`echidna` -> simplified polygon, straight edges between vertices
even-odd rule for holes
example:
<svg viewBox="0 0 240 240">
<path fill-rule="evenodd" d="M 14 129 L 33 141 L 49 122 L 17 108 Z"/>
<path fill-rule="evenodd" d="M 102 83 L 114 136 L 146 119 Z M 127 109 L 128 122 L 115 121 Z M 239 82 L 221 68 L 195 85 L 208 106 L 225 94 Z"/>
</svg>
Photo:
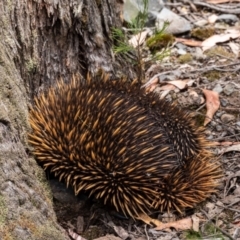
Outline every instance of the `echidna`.
<svg viewBox="0 0 240 240">
<path fill-rule="evenodd" d="M 130 84 L 125 81 L 109 81 L 102 79 L 95 81 L 82 81 L 73 79 L 68 83 L 59 82 L 56 87 L 52 88 L 35 99 L 35 105 L 30 112 L 30 123 L 32 131 L 29 135 L 29 142 L 34 148 L 34 153 L 38 161 L 44 169 L 48 169 L 65 182 L 73 187 L 76 195 L 81 191 L 87 191 L 99 199 L 103 199 L 103 203 L 113 205 L 116 210 L 136 218 L 141 213 L 147 213 L 152 209 L 161 211 L 175 209 L 179 211 L 186 207 L 191 207 L 207 198 L 211 193 L 215 192 L 221 173 L 219 166 L 212 158 L 207 149 L 208 142 L 204 140 L 203 129 L 197 127 L 194 122 L 193 116 L 150 93 L 146 95 L 135 83 Z"/>
</svg>

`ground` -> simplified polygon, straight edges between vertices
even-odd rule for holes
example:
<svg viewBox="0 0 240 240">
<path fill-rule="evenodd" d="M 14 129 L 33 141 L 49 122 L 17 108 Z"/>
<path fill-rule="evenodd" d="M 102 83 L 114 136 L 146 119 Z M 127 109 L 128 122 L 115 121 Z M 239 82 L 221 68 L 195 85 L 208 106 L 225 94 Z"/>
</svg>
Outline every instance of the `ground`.
<svg viewBox="0 0 240 240">
<path fill-rule="evenodd" d="M 215 143 L 211 150 L 222 165 L 223 175 L 220 186 L 216 194 L 192 210 L 187 210 L 183 215 L 162 213 L 153 217 L 165 222 L 191 218 L 197 219 L 197 229 L 193 230 L 174 229 L 164 230 L 155 230 L 153 225 L 147 225 L 141 221 L 135 221 L 126 218 L 93 198 L 88 199 L 83 193 L 76 198 L 70 188 L 68 191 L 63 183 L 58 183 L 55 179 L 50 180 L 53 192 L 55 209 L 60 225 L 69 232 L 73 239 L 96 239 L 102 237 L 102 239 L 124 239 L 139 240 L 150 239 L 154 240 L 167 239 L 240 239 L 240 141 L 240 71 L 239 50 L 236 55 L 233 50 L 235 45 L 239 49 L 240 38 L 222 43 L 217 43 L 211 48 L 205 51 L 200 47 L 195 47 L 190 43 L 182 43 L 177 37 L 175 43 L 171 48 L 169 55 L 160 62 L 153 62 L 146 71 L 146 82 L 151 79 L 151 85 L 158 94 L 170 101 L 175 102 L 182 108 L 195 114 L 197 123 L 203 125 L 207 115 L 211 118 L 206 126 L 206 138 Z M 214 100 L 209 100 L 212 96 L 207 96 L 202 89 L 216 92 L 220 100 L 220 106 L 213 112 L 213 106 L 209 106 L 209 101 L 214 105 Z M 194 34 L 190 33 L 180 37 L 194 42 L 199 33 L 195 31 Z M 216 34 L 224 33 L 222 29 L 210 24 Z M 173 80 L 179 80 L 177 86 L 166 84 Z M 179 54 L 182 50 L 187 54 Z M 208 16 L 212 14 L 209 8 Z M 156 76 L 159 72 L 162 76 Z"/>
</svg>

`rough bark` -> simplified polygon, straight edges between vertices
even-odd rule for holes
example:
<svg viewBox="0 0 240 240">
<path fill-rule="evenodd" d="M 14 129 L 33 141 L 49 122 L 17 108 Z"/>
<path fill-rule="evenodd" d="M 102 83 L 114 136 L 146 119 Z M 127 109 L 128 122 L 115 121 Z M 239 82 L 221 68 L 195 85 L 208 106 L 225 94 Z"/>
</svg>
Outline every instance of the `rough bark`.
<svg viewBox="0 0 240 240">
<path fill-rule="evenodd" d="M 0 0 L 0 106 L 0 184 L 1 188 L 0 199 L 0 239 L 59 239 L 69 239 L 56 222 L 56 218 L 52 206 L 52 197 L 43 172 L 29 153 L 30 148 L 27 143 L 28 119 L 28 103 L 39 90 L 50 86 L 60 77 L 68 80 L 74 73 L 83 75 L 89 72 L 95 73 L 100 69 L 110 72 L 116 72 L 116 66 L 113 60 L 111 32 L 111 27 L 117 27 L 121 25 L 120 15 L 122 7 L 122 0 L 116 0 L 24 0 L 19 1 Z"/>
</svg>

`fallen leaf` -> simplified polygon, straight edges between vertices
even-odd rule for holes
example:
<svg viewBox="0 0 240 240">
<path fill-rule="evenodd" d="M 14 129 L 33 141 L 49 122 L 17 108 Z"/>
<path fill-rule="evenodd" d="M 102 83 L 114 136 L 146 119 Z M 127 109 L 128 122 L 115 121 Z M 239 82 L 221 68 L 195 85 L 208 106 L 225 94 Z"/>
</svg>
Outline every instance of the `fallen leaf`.
<svg viewBox="0 0 240 240">
<path fill-rule="evenodd" d="M 68 229 L 68 232 L 71 238 L 75 240 L 86 240 L 86 239 L 82 237 L 70 229 Z"/>
<path fill-rule="evenodd" d="M 149 215 L 144 214 L 140 214 L 138 218 L 140 220 L 149 225 L 155 224 L 153 225 L 158 226 L 162 224 L 162 222 L 157 219 L 153 219 L 148 216 Z"/>
<path fill-rule="evenodd" d="M 173 90 L 177 88 L 182 90 L 183 89 L 187 88 L 190 85 L 188 84 L 189 82 L 191 86 L 192 83 L 191 80 L 175 80 L 171 81 L 167 81 L 164 83 L 168 83 L 167 84 L 160 87 L 159 90 L 169 90 L 169 91 Z"/>
<path fill-rule="evenodd" d="M 151 89 L 153 85 L 154 88 L 158 83 L 159 81 L 158 77 L 153 77 L 155 78 L 152 78 L 143 85 L 142 84 L 141 88 L 144 88 L 148 90 L 149 92 L 150 90 L 148 89 Z"/>
<path fill-rule="evenodd" d="M 231 146 L 235 145 L 240 144 L 239 142 L 211 142 L 211 146 Z"/>
<path fill-rule="evenodd" d="M 193 223 L 192 218 L 184 218 L 186 219 L 182 219 L 174 222 L 164 223 L 159 224 L 155 229 L 156 230 L 166 230 L 171 228 L 175 228 L 177 230 L 183 230 L 192 229 Z"/>
<path fill-rule="evenodd" d="M 179 42 L 188 46 L 199 47 L 203 46 L 202 45 L 202 42 L 201 41 L 197 41 L 189 39 L 177 38 L 174 40 L 177 42 Z"/>
<path fill-rule="evenodd" d="M 192 229 L 195 231 L 199 231 L 199 222 L 200 222 L 199 218 L 195 215 L 194 215 L 191 217 L 185 218 L 180 220 L 167 223 L 164 223 L 156 219 L 153 219 L 148 216 L 149 215 L 142 214 L 137 218 L 142 221 L 149 225 L 153 224 L 157 227 L 154 228 L 154 230 L 161 230 L 170 231 L 170 228 L 174 228 L 177 230 L 183 230 Z"/>
<path fill-rule="evenodd" d="M 234 221 L 233 224 L 238 227 L 240 227 L 240 220 L 236 221 Z"/>
<path fill-rule="evenodd" d="M 164 99 L 170 91 L 171 90 L 164 90 L 161 94 L 160 99 Z"/>
<path fill-rule="evenodd" d="M 204 126 L 206 126 L 211 120 L 216 112 L 219 108 L 220 104 L 219 95 L 218 93 L 210 90 L 202 89 L 203 92 L 206 98 L 206 106 L 207 110 L 206 117 L 204 122 Z"/>
<path fill-rule="evenodd" d="M 145 91 L 146 93 L 153 92 L 154 91 L 158 84 L 158 82 L 155 82 L 151 83 L 147 88 L 146 86 Z"/>
<path fill-rule="evenodd" d="M 133 46 L 135 49 L 138 45 L 139 47 L 145 40 L 150 31 L 149 29 L 146 30 L 141 32 L 135 35 L 129 40 L 129 44 Z"/>
<path fill-rule="evenodd" d="M 233 31 L 226 31 L 225 33 L 217 35 L 214 35 L 203 41 L 201 45 L 203 49 L 203 51 L 205 51 L 216 45 L 216 43 L 223 42 L 225 42 L 231 39 L 234 39 L 240 37 L 240 31 L 236 30 L 231 30 Z"/>
<path fill-rule="evenodd" d="M 192 220 L 192 228 L 195 232 L 199 232 L 199 227 L 200 219 L 195 215 L 193 215 L 191 216 Z"/>
<path fill-rule="evenodd" d="M 187 85 L 188 87 L 192 86 L 195 81 L 196 80 L 188 80 Z"/>
<path fill-rule="evenodd" d="M 215 23 L 218 18 L 218 16 L 214 14 L 208 17 L 208 22 L 212 24 Z"/>
<path fill-rule="evenodd" d="M 187 86 L 187 84 L 189 80 L 175 80 L 171 81 L 166 81 L 166 83 L 173 85 L 182 90 L 183 88 L 184 90 Z"/>
<path fill-rule="evenodd" d="M 223 153 L 236 151 L 240 151 L 240 144 L 236 144 L 238 145 L 233 145 L 226 148 L 221 152 Z"/>
<path fill-rule="evenodd" d="M 236 56 L 238 56 L 240 49 L 239 44 L 233 43 L 235 42 L 231 42 L 228 44 L 232 51 L 235 55 Z"/>
<path fill-rule="evenodd" d="M 201 96 L 199 96 L 197 92 L 192 90 L 189 90 L 189 96 L 192 100 L 201 105 L 205 102 L 204 98 Z"/>
<path fill-rule="evenodd" d="M 161 90 L 165 90 L 163 91 L 168 90 L 170 91 L 176 89 L 176 87 L 175 86 L 170 84 L 165 84 L 167 85 L 164 85 L 158 88 Z"/>
</svg>

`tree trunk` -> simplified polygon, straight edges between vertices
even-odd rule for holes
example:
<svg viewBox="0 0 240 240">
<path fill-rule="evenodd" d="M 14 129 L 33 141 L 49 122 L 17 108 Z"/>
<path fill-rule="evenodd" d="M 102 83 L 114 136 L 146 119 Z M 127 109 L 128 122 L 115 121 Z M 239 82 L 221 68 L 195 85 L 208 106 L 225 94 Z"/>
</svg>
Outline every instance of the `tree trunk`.
<svg viewBox="0 0 240 240">
<path fill-rule="evenodd" d="M 97 73 L 99 69 L 116 74 L 120 68 L 113 58 L 111 34 L 111 27 L 121 27 L 121 15 L 123 0 L 24 0 L 18 1 L 0 0 L 0 7 L 0 105 L 0 184 L 1 188 L 0 199 L 0 239 L 53 239 L 68 239 L 66 233 L 58 226 L 52 206 L 52 197 L 43 171 L 37 164 L 30 153 L 27 141 L 27 133 L 29 129 L 28 120 L 28 104 L 40 89 L 44 89 L 52 85 L 58 78 L 70 79 L 73 74 L 84 75 L 88 72 Z"/>
</svg>

